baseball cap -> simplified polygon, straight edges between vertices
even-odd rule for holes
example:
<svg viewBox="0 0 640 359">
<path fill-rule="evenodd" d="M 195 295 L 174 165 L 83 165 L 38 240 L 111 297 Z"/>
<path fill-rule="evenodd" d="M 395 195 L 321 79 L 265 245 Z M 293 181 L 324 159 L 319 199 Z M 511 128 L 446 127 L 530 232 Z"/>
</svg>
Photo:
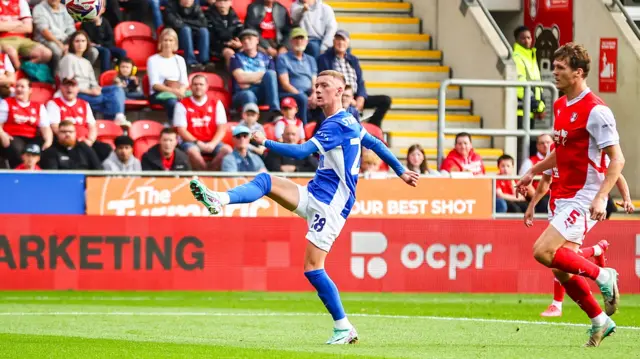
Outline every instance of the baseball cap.
<svg viewBox="0 0 640 359">
<path fill-rule="evenodd" d="M 23 152 L 23 153 L 27 154 L 36 155 L 40 155 L 41 153 L 40 147 L 36 144 L 30 144 L 26 146 Z"/>
<path fill-rule="evenodd" d="M 257 113 L 260 113 L 258 106 L 254 103 L 250 103 L 252 102 L 245 104 L 243 108 L 243 113 L 250 111 Z"/>
<path fill-rule="evenodd" d="M 246 36 L 252 36 L 259 37 L 259 33 L 255 30 L 250 28 L 248 28 L 241 31 L 238 37 L 241 39 Z"/>
<path fill-rule="evenodd" d="M 67 77 L 62 79 L 61 82 L 62 85 L 77 85 L 78 83 L 74 76 L 72 75 L 71 77 Z"/>
<path fill-rule="evenodd" d="M 341 29 L 336 31 L 335 36 L 339 36 L 347 40 L 350 40 L 350 36 L 348 31 L 344 30 Z"/>
<path fill-rule="evenodd" d="M 282 108 L 298 108 L 297 104 L 295 101 L 292 97 L 286 97 L 282 99 L 280 106 Z"/>
<path fill-rule="evenodd" d="M 308 38 L 308 34 L 307 31 L 300 27 L 297 27 L 293 29 L 291 33 L 291 38 L 293 39 L 299 37 L 303 37 L 306 39 Z"/>
<path fill-rule="evenodd" d="M 238 125 L 233 129 L 232 134 L 234 137 L 241 134 L 251 134 L 251 132 L 249 128 L 243 125 Z"/>
<path fill-rule="evenodd" d="M 128 136 L 126 136 L 122 135 L 124 136 L 119 136 L 114 139 L 114 144 L 116 147 L 124 145 L 128 145 L 133 147 L 134 141 Z"/>
</svg>

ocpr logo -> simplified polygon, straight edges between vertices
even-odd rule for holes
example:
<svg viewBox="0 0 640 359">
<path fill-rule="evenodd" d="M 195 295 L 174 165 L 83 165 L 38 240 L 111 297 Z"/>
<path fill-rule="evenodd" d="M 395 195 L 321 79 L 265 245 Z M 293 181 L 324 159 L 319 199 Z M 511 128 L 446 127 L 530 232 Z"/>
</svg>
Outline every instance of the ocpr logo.
<svg viewBox="0 0 640 359">
<path fill-rule="evenodd" d="M 362 280 L 365 276 L 365 264 L 366 266 L 366 273 L 371 277 L 375 279 L 379 279 L 385 276 L 387 272 L 387 263 L 381 256 L 374 256 L 367 261 L 363 255 L 379 255 L 385 252 L 387 248 L 387 239 L 381 232 L 352 232 L 351 237 L 351 253 L 358 256 L 351 257 L 351 273 L 357 278 Z"/>
<path fill-rule="evenodd" d="M 420 244 L 412 243 L 403 247 L 400 255 L 402 264 L 407 268 L 412 269 L 417 269 L 424 263 L 434 269 L 441 269 L 448 265 L 448 278 L 454 281 L 457 277 L 457 270 L 469 268 L 474 258 L 474 254 L 471 247 L 465 244 L 452 244 L 447 248 L 444 244 L 436 243 L 429 245 L 425 250 Z M 482 269 L 484 266 L 484 256 L 492 251 L 492 244 L 477 244 L 475 252 L 475 269 Z M 449 252 L 448 261 L 444 259 L 447 251 Z M 435 255 L 441 255 L 438 259 Z M 458 257 L 462 254 L 462 258 Z"/>
</svg>

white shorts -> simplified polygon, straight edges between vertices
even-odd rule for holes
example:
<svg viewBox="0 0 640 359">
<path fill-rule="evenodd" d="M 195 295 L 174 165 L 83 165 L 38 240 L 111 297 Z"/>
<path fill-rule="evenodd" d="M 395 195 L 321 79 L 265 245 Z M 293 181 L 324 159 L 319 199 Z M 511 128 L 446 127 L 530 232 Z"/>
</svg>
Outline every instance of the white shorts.
<svg viewBox="0 0 640 359">
<path fill-rule="evenodd" d="M 308 229 L 306 237 L 309 241 L 317 247 L 328 252 L 344 226 L 346 219 L 328 205 L 320 202 L 309 193 L 307 187 L 298 185 L 299 195 L 299 202 L 298 206 L 293 212 L 307 221 Z"/>
<path fill-rule="evenodd" d="M 580 204 L 574 201 L 562 199 L 557 199 L 555 202 L 555 207 L 554 214 L 550 222 L 553 227 L 556 228 L 567 241 L 582 245 L 584 238 L 597 222 L 597 221 L 590 219 L 589 205 Z"/>
</svg>

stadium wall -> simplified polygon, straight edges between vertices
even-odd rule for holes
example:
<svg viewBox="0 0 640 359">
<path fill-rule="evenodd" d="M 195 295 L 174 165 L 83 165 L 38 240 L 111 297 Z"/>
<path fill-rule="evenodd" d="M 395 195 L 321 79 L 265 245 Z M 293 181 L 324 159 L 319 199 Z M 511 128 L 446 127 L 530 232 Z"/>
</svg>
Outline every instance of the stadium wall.
<svg viewBox="0 0 640 359">
<path fill-rule="evenodd" d="M 610 1 L 603 0 L 581 0 L 574 2 L 574 34 L 575 42 L 584 44 L 592 57 L 592 66 L 588 81 L 590 88 L 610 106 L 616 118 L 622 146 L 626 159 L 625 167 L 623 172 L 629 183 L 632 197 L 637 198 L 640 194 L 640 142 L 637 137 L 640 132 L 640 123 L 637 118 L 640 113 L 640 50 L 640 39 L 634 34 L 622 13 L 617 11 L 611 11 L 604 5 Z M 618 39 L 617 60 L 617 91 L 612 93 L 604 93 L 599 91 L 599 76 L 601 69 L 601 64 L 599 59 L 601 38 L 614 38 Z"/>
<path fill-rule="evenodd" d="M 2 215 L 0 221 L 0 290 L 219 290 L 308 291 L 312 289 L 302 273 L 306 226 L 304 220 L 285 218 L 182 218 L 88 216 Z M 520 221 L 375 219 L 355 218 L 348 220 L 326 263 L 327 270 L 341 290 L 364 292 L 453 292 L 548 293 L 553 285 L 551 272 L 534 261 L 531 254 L 532 243 L 545 227 L 546 222 L 539 222 L 531 229 L 526 229 Z M 587 238 L 593 243 L 604 238 L 616 241 L 607 253 L 608 263 L 619 271 L 621 287 L 625 293 L 640 293 L 640 223 L 633 221 L 608 221 L 597 225 Z"/>
</svg>

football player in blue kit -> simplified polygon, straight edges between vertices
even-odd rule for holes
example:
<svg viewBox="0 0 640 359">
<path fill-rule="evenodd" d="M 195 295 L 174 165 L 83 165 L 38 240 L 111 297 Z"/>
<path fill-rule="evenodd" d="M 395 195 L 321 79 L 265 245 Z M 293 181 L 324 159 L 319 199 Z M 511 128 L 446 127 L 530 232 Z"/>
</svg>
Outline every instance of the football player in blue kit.
<svg viewBox="0 0 640 359">
<path fill-rule="evenodd" d="M 267 173 L 260 173 L 250 182 L 225 192 L 213 192 L 196 179 L 191 181 L 190 188 L 195 198 L 209 209 L 212 214 L 219 214 L 225 204 L 250 203 L 267 196 L 288 210 L 307 220 L 308 230 L 304 266 L 304 274 L 317 291 L 318 295 L 334 320 L 333 334 L 326 344 L 350 344 L 358 342 L 358 335 L 354 327 L 348 320 L 342 305 L 337 287 L 324 270 L 325 259 L 334 241 L 339 235 L 354 204 L 361 157 L 362 146 L 372 150 L 391 167 L 402 180 L 409 185 L 415 187 L 420 175 L 405 168 L 382 142 L 368 133 L 354 117 L 343 109 L 341 101 L 345 86 L 344 76 L 336 71 L 328 70 L 320 73 L 316 82 L 317 103 L 326 115 L 326 119 L 313 137 L 303 144 L 286 144 L 266 139 L 262 132 L 253 133 L 253 139 L 270 150 L 286 156 L 302 159 L 316 152 L 320 153 L 319 166 L 313 179 L 304 187 L 287 179 L 274 176 Z"/>
</svg>

